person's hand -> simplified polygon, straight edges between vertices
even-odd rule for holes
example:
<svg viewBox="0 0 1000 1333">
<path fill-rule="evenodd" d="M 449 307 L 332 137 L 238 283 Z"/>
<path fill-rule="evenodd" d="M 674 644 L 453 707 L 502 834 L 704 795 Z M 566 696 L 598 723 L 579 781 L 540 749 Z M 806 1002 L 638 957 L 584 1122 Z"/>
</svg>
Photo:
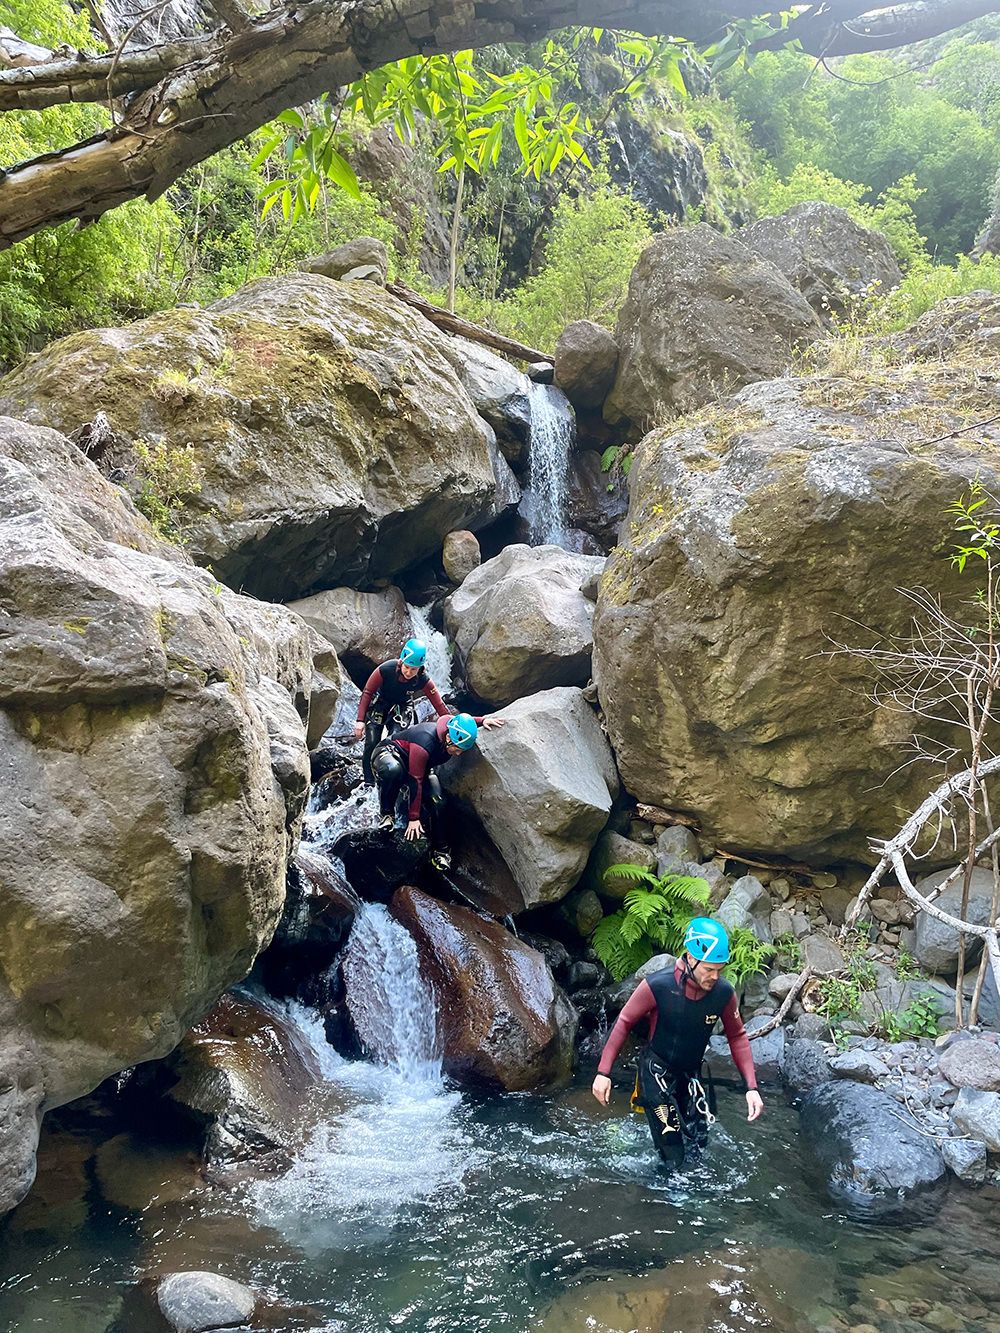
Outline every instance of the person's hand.
<svg viewBox="0 0 1000 1333">
<path fill-rule="evenodd" d="M 406 841 L 413 841 L 423 836 L 423 829 L 420 820 L 410 820 L 407 824 L 404 836 Z"/>
<path fill-rule="evenodd" d="M 746 1094 L 746 1098 L 748 1109 L 748 1114 L 747 1118 L 748 1122 L 753 1122 L 763 1113 L 763 1102 L 759 1093 L 755 1090 L 749 1090 Z"/>
<path fill-rule="evenodd" d="M 494 716 L 484 717 L 482 726 L 486 730 L 490 730 L 502 727 L 506 724 L 506 719 Z"/>
<path fill-rule="evenodd" d="M 365 724 L 361 722 L 355 722 L 353 730 L 355 739 L 360 739 L 364 736 L 365 728 Z"/>
<path fill-rule="evenodd" d="M 606 1106 L 609 1104 L 612 1086 L 610 1077 L 604 1075 L 598 1074 L 595 1078 L 592 1085 L 592 1093 L 599 1103 Z"/>
</svg>

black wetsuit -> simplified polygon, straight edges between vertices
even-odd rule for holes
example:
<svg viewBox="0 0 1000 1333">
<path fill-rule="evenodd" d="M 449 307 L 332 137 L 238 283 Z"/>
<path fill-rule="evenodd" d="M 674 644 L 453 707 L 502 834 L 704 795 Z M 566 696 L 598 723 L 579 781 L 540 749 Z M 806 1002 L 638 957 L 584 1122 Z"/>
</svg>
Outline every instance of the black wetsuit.
<svg viewBox="0 0 1000 1333">
<path fill-rule="evenodd" d="M 445 746 L 446 731 L 449 718 L 445 715 L 434 722 L 421 723 L 408 727 L 379 742 L 372 755 L 372 766 L 379 785 L 380 807 L 382 815 L 394 813 L 397 799 L 404 784 L 408 783 L 410 796 L 407 818 L 411 821 L 420 819 L 426 824 L 431 840 L 441 852 L 448 850 L 448 840 L 444 817 L 445 803 L 439 780 L 431 770 L 451 758 Z M 478 725 L 482 718 L 475 718 Z"/>
<path fill-rule="evenodd" d="M 448 716 L 448 711 L 434 682 L 422 666 L 411 679 L 406 680 L 401 676 L 399 659 L 391 659 L 377 666 L 367 680 L 359 702 L 357 721 L 365 725 L 365 739 L 362 763 L 365 782 L 375 782 L 371 763 L 373 751 L 380 740 L 384 729 L 391 736 L 413 723 L 416 696 L 422 692 L 433 705 L 438 716 Z"/>
</svg>

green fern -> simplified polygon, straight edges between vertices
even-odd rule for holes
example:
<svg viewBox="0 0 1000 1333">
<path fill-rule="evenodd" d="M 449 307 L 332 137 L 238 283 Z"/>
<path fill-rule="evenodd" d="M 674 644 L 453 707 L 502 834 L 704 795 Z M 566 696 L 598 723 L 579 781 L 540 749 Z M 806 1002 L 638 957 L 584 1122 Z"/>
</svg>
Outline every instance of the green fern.
<svg viewBox="0 0 1000 1333">
<path fill-rule="evenodd" d="M 604 917 L 591 935 L 591 944 L 598 956 L 611 973 L 615 980 L 619 981 L 632 974 L 653 956 L 652 947 L 642 939 L 630 943 L 622 932 L 627 913 L 620 911 L 612 915 Z"/>
</svg>

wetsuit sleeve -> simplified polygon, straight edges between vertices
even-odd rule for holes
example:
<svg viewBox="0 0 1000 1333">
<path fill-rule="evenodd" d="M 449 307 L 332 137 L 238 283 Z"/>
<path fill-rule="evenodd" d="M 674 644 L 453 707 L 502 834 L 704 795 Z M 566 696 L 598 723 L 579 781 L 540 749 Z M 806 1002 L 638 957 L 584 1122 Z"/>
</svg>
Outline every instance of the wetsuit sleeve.
<svg viewBox="0 0 1000 1333">
<path fill-rule="evenodd" d="M 380 668 L 376 667 L 369 677 L 360 698 L 357 716 L 357 722 L 364 722 L 370 705 L 381 684 L 381 673 Z"/>
<path fill-rule="evenodd" d="M 656 1011 L 656 1003 L 652 991 L 644 979 L 636 988 L 621 1011 L 614 1025 L 603 1049 L 598 1067 L 598 1074 L 609 1076 L 614 1062 L 621 1050 L 628 1035 L 639 1021 Z"/>
<path fill-rule="evenodd" d="M 423 692 L 425 696 L 431 703 L 435 709 L 438 717 L 447 716 L 451 715 L 446 705 L 445 705 L 436 685 L 432 679 L 428 679 L 423 688 Z"/>
<path fill-rule="evenodd" d="M 721 1016 L 723 1026 L 734 1062 L 746 1086 L 746 1090 L 756 1090 L 757 1086 L 756 1074 L 749 1040 L 739 1013 L 737 998 L 734 993 L 724 1008 Z"/>
<path fill-rule="evenodd" d="M 408 817 L 410 821 L 418 820 L 420 816 L 422 801 L 423 782 L 428 769 L 429 753 L 421 746 L 411 741 L 409 746 L 408 759 L 408 769 L 409 775 L 414 781 L 414 793 L 409 806 Z"/>
</svg>

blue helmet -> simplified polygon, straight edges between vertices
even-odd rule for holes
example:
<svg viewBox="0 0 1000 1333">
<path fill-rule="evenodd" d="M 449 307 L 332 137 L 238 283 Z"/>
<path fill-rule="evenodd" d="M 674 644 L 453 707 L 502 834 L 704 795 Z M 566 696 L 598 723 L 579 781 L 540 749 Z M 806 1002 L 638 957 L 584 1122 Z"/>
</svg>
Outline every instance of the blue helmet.
<svg viewBox="0 0 1000 1333">
<path fill-rule="evenodd" d="M 401 664 L 410 667 L 420 668 L 425 664 L 427 649 L 426 644 L 419 640 L 410 637 L 405 643 L 400 653 L 399 660 Z"/>
<path fill-rule="evenodd" d="M 712 919 L 704 917 L 696 917 L 691 920 L 686 927 L 683 939 L 683 947 L 693 957 L 699 961 L 714 963 L 725 963 L 729 961 L 730 955 L 728 935 L 722 925 Z"/>
<path fill-rule="evenodd" d="M 478 732 L 478 725 L 472 716 L 467 713 L 460 713 L 449 718 L 446 729 L 449 741 L 461 750 L 468 750 L 476 744 Z"/>
</svg>

